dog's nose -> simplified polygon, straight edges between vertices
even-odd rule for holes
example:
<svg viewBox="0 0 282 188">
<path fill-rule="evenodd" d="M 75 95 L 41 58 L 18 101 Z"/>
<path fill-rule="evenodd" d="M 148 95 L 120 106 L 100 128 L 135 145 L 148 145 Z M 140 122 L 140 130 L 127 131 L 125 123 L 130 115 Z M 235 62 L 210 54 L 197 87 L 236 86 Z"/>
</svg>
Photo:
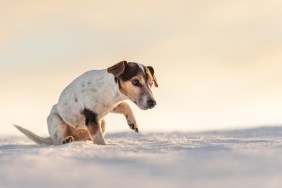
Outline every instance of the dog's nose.
<svg viewBox="0 0 282 188">
<path fill-rule="evenodd" d="M 148 100 L 147 103 L 149 108 L 153 108 L 156 104 L 156 101 L 154 100 Z"/>
</svg>

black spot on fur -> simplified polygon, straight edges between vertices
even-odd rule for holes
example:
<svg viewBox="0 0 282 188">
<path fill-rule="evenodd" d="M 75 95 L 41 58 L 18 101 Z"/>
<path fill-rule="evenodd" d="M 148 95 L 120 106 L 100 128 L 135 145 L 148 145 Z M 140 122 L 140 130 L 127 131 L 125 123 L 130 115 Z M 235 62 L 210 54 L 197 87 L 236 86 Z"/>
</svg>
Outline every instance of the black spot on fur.
<svg viewBox="0 0 282 188">
<path fill-rule="evenodd" d="M 67 137 L 63 140 L 63 144 L 67 144 L 68 143 L 74 142 L 75 140 L 73 136 L 69 136 Z"/>
<path fill-rule="evenodd" d="M 116 83 L 118 83 L 118 78 L 116 77 L 114 78 Z"/>
<path fill-rule="evenodd" d="M 90 81 L 86 84 L 90 85 L 92 83 Z"/>
<path fill-rule="evenodd" d="M 127 66 L 126 65 L 124 72 L 118 77 L 122 80 L 125 81 L 129 80 L 135 76 L 140 72 L 142 72 L 141 68 L 139 67 L 137 63 L 128 63 Z"/>
<path fill-rule="evenodd" d="M 76 98 L 73 100 L 76 102 L 78 102 L 78 99 Z"/>
<path fill-rule="evenodd" d="M 97 113 L 94 112 L 90 110 L 85 108 L 82 113 L 85 117 L 85 125 L 88 126 L 94 125 L 97 124 Z"/>
</svg>

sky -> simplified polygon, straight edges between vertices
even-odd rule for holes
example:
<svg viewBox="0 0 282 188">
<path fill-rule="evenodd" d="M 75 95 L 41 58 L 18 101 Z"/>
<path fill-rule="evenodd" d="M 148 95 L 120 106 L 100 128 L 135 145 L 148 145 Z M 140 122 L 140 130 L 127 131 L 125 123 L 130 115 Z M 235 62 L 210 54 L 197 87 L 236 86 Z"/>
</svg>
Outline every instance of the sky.
<svg viewBox="0 0 282 188">
<path fill-rule="evenodd" d="M 41 134 L 47 134 L 47 118 L 52 106 L 56 103 L 62 91 L 71 81 L 84 72 L 94 69 L 104 69 L 122 60 L 133 61 L 154 67 L 160 88 L 154 88 L 153 91 L 158 104 L 153 110 L 142 111 L 129 102 L 133 109 L 141 131 L 195 131 L 246 128 L 259 126 L 282 125 L 282 119 L 282 52 L 282 2 L 278 0 L 202 0 L 194 1 L 190 0 L 118 1 L 90 1 L 85 0 L 75 1 L 60 0 L 40 1 L 1 0 L 0 15 L 0 82 L 1 86 L 0 109 L 1 119 L 0 134 L 17 134 L 11 123 L 18 124 Z M 110 114 L 107 118 L 107 130 L 115 132 L 128 130 L 124 117 Z"/>
</svg>

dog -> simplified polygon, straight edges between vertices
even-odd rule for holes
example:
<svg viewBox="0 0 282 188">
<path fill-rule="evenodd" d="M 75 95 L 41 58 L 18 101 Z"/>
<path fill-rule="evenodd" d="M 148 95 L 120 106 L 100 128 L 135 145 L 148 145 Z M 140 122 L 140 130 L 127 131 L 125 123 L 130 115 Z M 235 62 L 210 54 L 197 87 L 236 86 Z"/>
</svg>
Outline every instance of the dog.
<svg viewBox="0 0 282 188">
<path fill-rule="evenodd" d="M 130 128 L 136 132 L 139 131 L 134 115 L 129 105 L 124 101 L 128 99 L 137 105 L 141 110 L 153 109 L 156 105 L 156 101 L 151 90 L 152 86 L 158 87 L 157 80 L 152 66 L 145 66 L 141 64 L 133 62 L 122 61 L 106 69 L 100 70 L 92 70 L 85 73 L 80 76 L 73 81 L 64 89 L 59 98 L 58 103 L 54 105 L 47 119 L 48 131 L 51 137 L 43 138 L 26 129 L 19 126 L 15 125 L 16 128 L 37 144 L 58 145 L 69 143 L 74 141 L 91 140 L 94 144 L 105 145 L 106 143 L 104 136 L 105 132 L 105 121 L 103 118 L 109 113 L 116 113 L 124 115 Z"/>
</svg>

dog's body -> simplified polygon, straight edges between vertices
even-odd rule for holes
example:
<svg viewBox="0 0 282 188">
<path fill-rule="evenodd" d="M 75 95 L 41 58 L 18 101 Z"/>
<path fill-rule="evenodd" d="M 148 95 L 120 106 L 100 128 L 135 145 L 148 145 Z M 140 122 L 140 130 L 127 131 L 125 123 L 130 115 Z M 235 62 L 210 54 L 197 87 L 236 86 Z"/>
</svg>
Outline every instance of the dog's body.
<svg viewBox="0 0 282 188">
<path fill-rule="evenodd" d="M 68 143 L 77 140 L 92 140 L 93 143 L 102 145 L 106 144 L 104 137 L 105 125 L 104 116 L 111 112 L 123 114 L 126 118 L 130 128 L 138 132 L 138 127 L 133 113 L 128 104 L 123 101 L 129 99 L 135 103 L 142 109 L 146 110 L 154 107 L 156 103 L 152 95 L 151 88 L 154 81 L 156 88 L 157 86 L 156 79 L 154 75 L 154 70 L 151 66 L 147 67 L 137 63 L 129 63 L 123 61 L 105 70 L 95 70 L 84 73 L 68 85 L 63 91 L 59 99 L 58 103 L 54 105 L 47 119 L 48 127 L 50 138 L 42 138 L 27 130 L 21 127 L 16 126 L 18 129 L 35 142 L 41 144 L 53 144 L 58 145 Z"/>
</svg>

